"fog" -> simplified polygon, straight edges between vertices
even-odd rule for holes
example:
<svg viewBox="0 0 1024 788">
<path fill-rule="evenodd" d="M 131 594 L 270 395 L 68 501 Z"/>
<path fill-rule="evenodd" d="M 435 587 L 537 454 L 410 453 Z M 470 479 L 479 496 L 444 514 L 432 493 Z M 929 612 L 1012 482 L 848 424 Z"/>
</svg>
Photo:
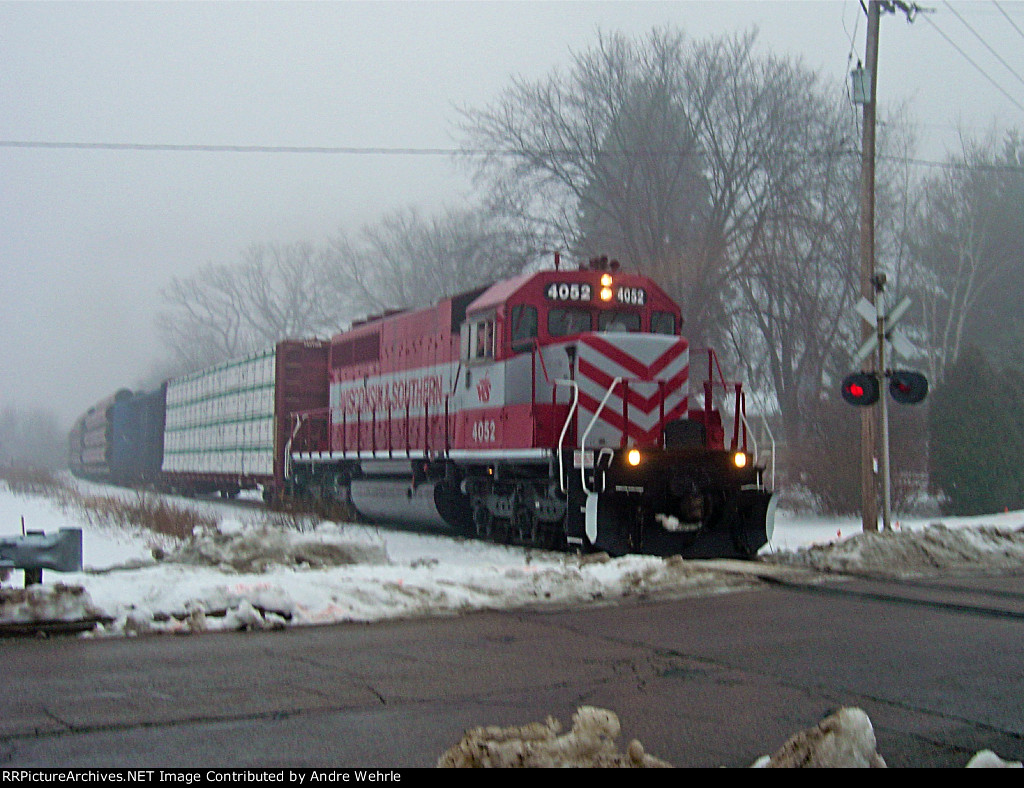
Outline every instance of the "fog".
<svg viewBox="0 0 1024 788">
<path fill-rule="evenodd" d="M 352 231 L 391 210 L 415 205 L 426 212 L 474 202 L 468 170 L 442 151 L 459 145 L 458 107 L 480 107 L 495 100 L 514 74 L 537 79 L 595 43 L 598 30 L 641 36 L 657 25 L 683 28 L 693 39 L 759 28 L 761 49 L 798 56 L 844 89 L 849 69 L 863 53 L 866 23 L 859 2 L 824 2 L 148 3 L 0 3 L 0 355 L 0 406 L 49 408 L 67 421 L 116 388 L 136 386 L 160 366 L 162 350 L 154 325 L 161 289 L 174 275 L 187 275 L 206 263 L 232 263 L 250 242 L 322 241 L 342 228 Z M 883 16 L 878 96 L 883 107 L 904 104 L 919 128 L 921 161 L 936 161 L 957 143 L 957 125 L 972 135 L 1024 124 L 1024 2 L 931 3 L 936 12 L 909 25 L 902 14 Z M 11 143 L 117 143 L 143 145 L 356 148 L 357 152 L 237 152 L 46 147 Z M 1005 67 L 955 15 L 959 14 L 1010 67 Z M 948 37 L 988 75 L 984 77 L 942 34 Z M 411 149 L 416 152 L 374 152 L 365 149 Z"/>
</svg>

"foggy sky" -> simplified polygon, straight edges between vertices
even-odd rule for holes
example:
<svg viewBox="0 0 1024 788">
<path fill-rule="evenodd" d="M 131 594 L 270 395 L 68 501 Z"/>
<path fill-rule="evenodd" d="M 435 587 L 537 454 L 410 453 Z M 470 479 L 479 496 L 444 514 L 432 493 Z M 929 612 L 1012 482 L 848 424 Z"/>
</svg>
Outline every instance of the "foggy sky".
<svg viewBox="0 0 1024 788">
<path fill-rule="evenodd" d="M 595 44 L 598 30 L 641 36 L 656 26 L 673 25 L 696 39 L 759 27 L 761 49 L 799 56 L 840 85 L 863 52 L 866 22 L 857 1 L 764 2 L 582 2 L 68 3 L 0 2 L 0 141 L 383 148 L 453 148 L 460 142 L 456 107 L 481 107 L 496 100 L 514 74 L 538 79 Z M 248 153 L 37 149 L 0 146 L 0 406 L 51 408 L 68 423 L 88 406 L 119 387 L 136 387 L 163 355 L 153 324 L 162 285 L 207 263 L 234 263 L 249 243 L 309 241 L 318 244 L 342 228 L 352 232 L 388 211 L 415 205 L 425 212 L 474 203 L 467 171 L 439 155 Z M 1024 114 L 940 36 L 936 25 L 1023 106 L 1024 83 L 995 59 L 943 2 L 934 2 L 935 14 L 910 26 L 902 15 L 882 17 L 879 99 L 883 106 L 905 103 L 921 135 L 920 158 L 935 160 L 956 143 L 957 124 L 974 134 L 1009 126 L 1024 129 Z M 1024 74 L 1024 36 L 1009 25 L 1000 7 L 1024 30 L 1024 2 L 950 4 L 1019 74 Z"/>
</svg>

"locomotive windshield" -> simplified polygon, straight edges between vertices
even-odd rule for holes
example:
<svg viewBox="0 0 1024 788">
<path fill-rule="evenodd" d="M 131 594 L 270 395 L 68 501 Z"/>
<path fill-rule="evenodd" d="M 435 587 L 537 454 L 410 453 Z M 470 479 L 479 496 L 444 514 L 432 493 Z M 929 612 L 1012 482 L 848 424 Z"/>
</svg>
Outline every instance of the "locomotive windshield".
<svg viewBox="0 0 1024 788">
<path fill-rule="evenodd" d="M 639 313 L 628 311 L 601 311 L 598 316 L 598 331 L 619 332 L 639 332 L 641 329 L 641 317 Z"/>
<path fill-rule="evenodd" d="M 589 310 L 578 308 L 551 308 L 548 312 L 547 323 L 548 335 L 554 337 L 559 337 L 571 335 L 591 330 L 591 314 Z"/>
</svg>

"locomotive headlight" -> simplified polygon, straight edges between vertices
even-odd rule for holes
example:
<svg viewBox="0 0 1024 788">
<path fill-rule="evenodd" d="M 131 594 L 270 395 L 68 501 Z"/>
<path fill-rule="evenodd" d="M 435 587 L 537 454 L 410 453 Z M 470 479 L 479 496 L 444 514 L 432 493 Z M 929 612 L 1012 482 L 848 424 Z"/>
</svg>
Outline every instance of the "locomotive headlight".
<svg viewBox="0 0 1024 788">
<path fill-rule="evenodd" d="M 626 458 L 629 465 L 635 467 L 639 465 L 642 459 L 640 451 L 636 449 L 632 449 L 627 452 Z"/>
<path fill-rule="evenodd" d="M 746 454 L 743 452 L 736 452 L 733 456 L 733 462 L 736 468 L 744 468 L 747 464 L 748 459 Z"/>
<path fill-rule="evenodd" d="M 613 290 L 609 287 L 603 287 L 600 291 L 600 296 L 601 300 L 606 301 L 611 301 L 613 297 Z"/>
<path fill-rule="evenodd" d="M 613 283 L 613 277 L 609 274 L 606 273 L 601 275 L 600 282 L 601 286 L 605 288 L 610 288 Z"/>
</svg>

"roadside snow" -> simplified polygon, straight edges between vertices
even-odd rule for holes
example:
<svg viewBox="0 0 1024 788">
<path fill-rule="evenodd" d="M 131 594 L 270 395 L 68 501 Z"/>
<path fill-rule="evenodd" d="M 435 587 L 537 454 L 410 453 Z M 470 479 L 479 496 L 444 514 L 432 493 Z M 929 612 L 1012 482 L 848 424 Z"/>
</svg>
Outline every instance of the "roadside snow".
<svg viewBox="0 0 1024 788">
<path fill-rule="evenodd" d="M 677 558 L 578 556 L 363 525 L 292 519 L 286 528 L 252 501 L 235 503 L 173 499 L 175 506 L 192 508 L 218 524 L 182 541 L 127 526 L 113 526 L 60 499 L 14 494 L 0 482 L 0 535 L 17 535 L 24 528 L 49 532 L 68 527 L 83 528 L 83 572 L 63 574 L 44 570 L 44 585 L 11 595 L 22 583 L 21 571 L 9 572 L 0 621 L 72 620 L 84 617 L 99 620 L 94 636 L 227 629 L 249 629 L 350 621 L 366 622 L 480 610 L 604 601 L 656 593 L 681 595 L 725 592 L 757 582 L 752 573 L 777 565 L 821 571 L 914 574 L 942 569 L 1021 567 L 1024 563 L 1024 512 L 1005 513 L 986 518 L 904 521 L 891 533 L 864 534 L 854 519 L 832 519 L 780 514 L 772 543 L 763 550 L 760 562 L 683 561 Z M 139 494 L 117 488 L 71 481 L 82 495 L 131 499 Z"/>
</svg>

